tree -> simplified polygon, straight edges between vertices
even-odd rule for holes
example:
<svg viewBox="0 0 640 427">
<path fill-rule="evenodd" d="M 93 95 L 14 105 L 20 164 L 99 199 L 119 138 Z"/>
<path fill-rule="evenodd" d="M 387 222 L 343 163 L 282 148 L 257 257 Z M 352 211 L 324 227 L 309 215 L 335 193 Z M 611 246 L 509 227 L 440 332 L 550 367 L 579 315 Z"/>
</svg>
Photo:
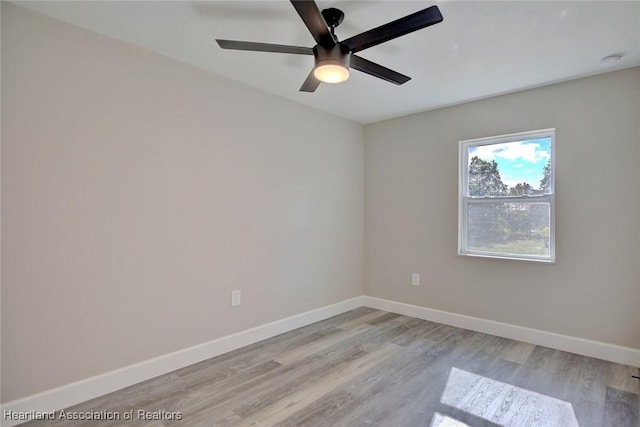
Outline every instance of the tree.
<svg viewBox="0 0 640 427">
<path fill-rule="evenodd" d="M 508 225 L 506 221 L 507 209 L 505 203 L 488 203 L 486 204 L 475 204 L 470 207 L 469 220 L 470 244 L 479 246 L 490 245 L 502 242 L 508 234 Z M 502 180 L 498 168 L 498 164 L 494 161 L 485 161 L 474 155 L 469 165 L 468 182 L 469 196 L 487 197 L 492 196 L 506 196 L 508 187 Z"/>
<path fill-rule="evenodd" d="M 509 234 L 509 225 L 507 221 L 508 209 L 504 203 L 479 203 L 479 204 L 469 204 L 468 227 L 468 242 L 470 246 L 492 246 L 504 242 L 507 238 Z"/>
<path fill-rule="evenodd" d="M 493 196 L 506 196 L 508 186 L 503 183 L 498 169 L 498 165 L 494 160 L 490 161 L 481 160 L 478 156 L 474 156 L 471 160 L 468 173 L 469 181 L 468 185 L 469 191 L 469 196 L 478 196 L 482 197 Z"/>
<path fill-rule="evenodd" d="M 509 196 L 517 196 L 528 195 L 530 194 L 532 189 L 531 185 L 525 182 L 521 183 L 519 183 L 509 189 Z"/>
<path fill-rule="evenodd" d="M 531 227 L 530 220 L 529 203 L 511 203 L 509 211 L 506 217 L 509 229 L 510 238 L 515 239 L 529 239 L 531 235 L 530 229 Z M 520 196 L 531 194 L 532 186 L 524 181 L 523 183 L 519 183 L 509 189 L 509 196 Z"/>
<path fill-rule="evenodd" d="M 540 182 L 540 189 L 543 190 L 547 190 L 550 188 L 551 182 L 551 167 L 550 158 L 548 162 L 545 166 L 543 170 L 543 177 Z"/>
</svg>

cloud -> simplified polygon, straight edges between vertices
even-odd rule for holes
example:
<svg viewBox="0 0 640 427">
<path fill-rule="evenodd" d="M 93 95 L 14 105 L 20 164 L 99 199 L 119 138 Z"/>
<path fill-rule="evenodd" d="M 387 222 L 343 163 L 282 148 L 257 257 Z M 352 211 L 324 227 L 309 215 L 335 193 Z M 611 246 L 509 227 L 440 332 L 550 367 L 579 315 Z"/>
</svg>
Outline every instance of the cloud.
<svg viewBox="0 0 640 427">
<path fill-rule="evenodd" d="M 477 156 L 488 161 L 499 158 L 510 161 L 523 160 L 530 163 L 538 163 L 544 160 L 548 160 L 550 156 L 548 149 L 548 145 L 544 146 L 538 142 L 518 141 L 506 143 L 471 147 L 469 149 L 469 157 Z"/>
</svg>

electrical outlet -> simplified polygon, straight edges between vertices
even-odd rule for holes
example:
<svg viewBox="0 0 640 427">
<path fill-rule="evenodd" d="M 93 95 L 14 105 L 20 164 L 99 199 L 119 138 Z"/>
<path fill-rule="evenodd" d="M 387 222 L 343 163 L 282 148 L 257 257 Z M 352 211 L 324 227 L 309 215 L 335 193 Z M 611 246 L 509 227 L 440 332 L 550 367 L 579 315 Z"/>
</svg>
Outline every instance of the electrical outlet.
<svg viewBox="0 0 640 427">
<path fill-rule="evenodd" d="M 412 276 L 412 285 L 416 286 L 420 286 L 420 275 L 416 273 L 413 273 Z"/>
<path fill-rule="evenodd" d="M 241 303 L 241 291 L 239 290 L 233 290 L 231 294 L 231 306 L 239 306 Z"/>
</svg>

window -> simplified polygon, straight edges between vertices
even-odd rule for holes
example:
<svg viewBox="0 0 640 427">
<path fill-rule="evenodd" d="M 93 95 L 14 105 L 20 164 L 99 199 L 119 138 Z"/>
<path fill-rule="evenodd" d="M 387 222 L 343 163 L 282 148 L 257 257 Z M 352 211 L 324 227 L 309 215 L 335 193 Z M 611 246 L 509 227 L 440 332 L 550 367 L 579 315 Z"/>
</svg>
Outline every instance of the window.
<svg viewBox="0 0 640 427">
<path fill-rule="evenodd" d="M 550 262 L 555 262 L 554 215 L 554 159 L 555 129 L 543 130 L 485 138 L 461 141 L 459 155 L 459 254 L 464 255 Z"/>
</svg>

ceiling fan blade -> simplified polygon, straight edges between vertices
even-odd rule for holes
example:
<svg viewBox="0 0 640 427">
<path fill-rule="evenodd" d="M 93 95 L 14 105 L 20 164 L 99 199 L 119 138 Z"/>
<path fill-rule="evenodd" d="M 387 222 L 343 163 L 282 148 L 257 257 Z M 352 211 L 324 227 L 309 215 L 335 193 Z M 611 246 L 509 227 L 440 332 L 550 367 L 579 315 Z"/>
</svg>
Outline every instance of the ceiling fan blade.
<svg viewBox="0 0 640 427">
<path fill-rule="evenodd" d="M 281 53 L 294 54 L 313 55 L 313 48 L 284 45 L 263 43 L 231 40 L 217 39 L 216 40 L 219 46 L 224 49 L 243 50 L 252 51 Z"/>
<path fill-rule="evenodd" d="M 345 45 L 354 53 L 385 42 L 435 24 L 442 22 L 443 18 L 437 6 L 432 6 L 428 8 L 380 26 L 342 41 L 341 44 Z"/>
<path fill-rule="evenodd" d="M 325 47 L 333 47 L 337 42 L 336 38 L 330 31 L 323 17 L 316 4 L 313 0 L 290 0 L 293 6 L 318 44 Z"/>
<path fill-rule="evenodd" d="M 352 68 L 395 84 L 400 85 L 405 83 L 412 78 L 402 74 L 365 59 L 356 55 L 352 55 L 350 65 Z"/>
<path fill-rule="evenodd" d="M 305 81 L 299 90 L 299 91 L 306 92 L 313 92 L 317 89 L 321 82 L 314 75 L 314 69 L 312 69 L 310 73 L 307 77 Z"/>
</svg>

